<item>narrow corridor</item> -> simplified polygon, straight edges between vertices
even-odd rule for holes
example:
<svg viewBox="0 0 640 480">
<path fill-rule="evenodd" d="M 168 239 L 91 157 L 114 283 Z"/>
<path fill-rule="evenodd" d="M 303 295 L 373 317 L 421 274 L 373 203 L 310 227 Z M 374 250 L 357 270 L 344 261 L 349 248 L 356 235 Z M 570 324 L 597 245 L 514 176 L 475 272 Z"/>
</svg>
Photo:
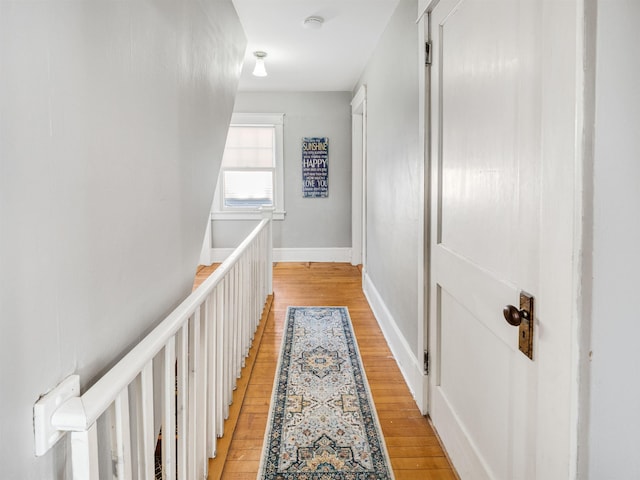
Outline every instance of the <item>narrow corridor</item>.
<svg viewBox="0 0 640 480">
<path fill-rule="evenodd" d="M 258 471 L 264 434 L 286 310 L 288 306 L 348 306 L 364 365 L 396 479 L 432 479 L 443 480 L 456 478 L 435 434 L 426 418 L 421 415 L 394 360 L 362 291 L 360 270 L 348 264 L 324 263 L 279 263 L 274 266 L 274 298 L 272 308 L 267 320 L 234 432 L 231 438 L 220 443 L 231 442 L 226 460 L 219 458 L 210 461 L 210 479 L 255 479 Z M 196 285 L 214 269 L 208 267 L 197 272 Z M 239 387 L 233 398 L 243 396 Z M 252 348 L 249 364 L 256 353 Z"/>
</svg>

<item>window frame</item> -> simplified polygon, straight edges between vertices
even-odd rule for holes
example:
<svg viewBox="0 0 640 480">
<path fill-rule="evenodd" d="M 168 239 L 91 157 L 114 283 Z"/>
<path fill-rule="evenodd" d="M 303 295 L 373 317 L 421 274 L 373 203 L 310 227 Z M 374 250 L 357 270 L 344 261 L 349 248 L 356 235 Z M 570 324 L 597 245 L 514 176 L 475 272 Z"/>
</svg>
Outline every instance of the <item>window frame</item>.
<svg viewBox="0 0 640 480">
<path fill-rule="evenodd" d="M 284 114 L 280 113 L 234 113 L 231 119 L 230 126 L 262 126 L 266 125 L 274 127 L 275 150 L 274 155 L 275 164 L 273 168 L 274 181 L 273 188 L 273 218 L 277 220 L 283 220 L 286 213 L 284 209 L 284 170 L 283 166 L 284 160 L 283 152 L 284 146 L 284 136 L 283 132 Z M 263 216 L 260 208 L 225 206 L 224 202 L 223 187 L 223 175 L 224 169 L 221 162 L 217 181 L 211 215 L 212 220 L 238 220 L 259 219 Z M 266 167 L 245 167 L 249 170 L 264 171 Z M 237 167 L 229 170 L 239 170 Z"/>
</svg>

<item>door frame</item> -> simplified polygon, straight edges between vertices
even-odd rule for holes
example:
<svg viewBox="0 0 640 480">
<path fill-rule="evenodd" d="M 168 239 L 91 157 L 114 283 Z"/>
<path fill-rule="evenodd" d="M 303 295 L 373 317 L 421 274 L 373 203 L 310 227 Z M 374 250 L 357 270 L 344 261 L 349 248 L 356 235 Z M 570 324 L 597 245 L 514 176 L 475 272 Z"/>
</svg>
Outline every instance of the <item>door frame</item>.
<svg viewBox="0 0 640 480">
<path fill-rule="evenodd" d="M 430 404 L 430 368 L 429 323 L 430 301 L 430 248 L 431 242 L 430 238 L 431 184 L 430 125 L 430 67 L 427 63 L 425 46 L 429 39 L 427 6 L 422 6 L 422 0 L 419 5 L 416 23 L 418 27 L 418 100 L 419 106 L 418 124 L 419 146 L 422 153 L 422 180 L 419 191 L 419 203 L 423 209 L 418 218 L 421 237 L 418 243 L 418 264 L 422 266 L 418 273 L 418 351 L 424 353 L 424 366 L 422 382 L 422 396 L 418 405 L 423 415 L 428 415 Z"/>
<path fill-rule="evenodd" d="M 366 270 L 366 151 L 367 129 L 367 110 L 366 85 L 361 85 L 351 102 L 352 124 L 352 201 L 351 205 L 352 215 L 352 244 L 351 261 L 352 265 L 363 265 L 363 275 Z"/>
<path fill-rule="evenodd" d="M 582 192 L 585 185 L 584 164 L 588 159 L 585 153 L 585 95 L 584 50 L 585 0 L 578 0 L 566 4 L 545 4 L 540 16 L 542 28 L 540 73 L 542 90 L 541 139 L 541 197 L 540 202 L 541 228 L 539 233 L 541 255 L 539 273 L 541 280 L 537 308 L 536 360 L 538 364 L 538 386 L 536 394 L 537 425 L 536 478 L 577 478 L 579 431 L 586 414 L 582 411 L 586 400 L 581 392 L 580 361 L 584 356 L 584 346 L 580 341 L 584 325 L 580 315 L 584 234 L 583 214 L 585 206 Z M 434 180 L 429 141 L 431 108 L 427 102 L 425 106 L 425 173 L 427 193 L 425 197 L 425 229 L 429 228 L 432 204 L 438 193 Z M 436 339 L 428 335 L 429 325 L 437 316 L 435 301 L 426 310 L 424 330 L 427 335 L 432 367 L 429 384 L 437 377 L 438 364 Z M 440 0 L 419 0 L 419 20 L 430 15 Z M 433 242 L 427 229 L 424 260 L 428 264 Z M 444 445 L 451 455 L 469 440 L 460 437 L 454 445 Z M 426 103 L 432 95 L 428 80 L 423 84 Z M 427 291 L 431 292 L 430 266 L 424 279 Z M 430 25 L 426 25 L 423 38 L 430 40 Z M 464 466 L 454 462 L 454 467 L 464 472 Z M 561 397 L 564 403 L 560 405 L 555 401 Z M 569 90 L 575 95 L 566 95 Z"/>
</svg>

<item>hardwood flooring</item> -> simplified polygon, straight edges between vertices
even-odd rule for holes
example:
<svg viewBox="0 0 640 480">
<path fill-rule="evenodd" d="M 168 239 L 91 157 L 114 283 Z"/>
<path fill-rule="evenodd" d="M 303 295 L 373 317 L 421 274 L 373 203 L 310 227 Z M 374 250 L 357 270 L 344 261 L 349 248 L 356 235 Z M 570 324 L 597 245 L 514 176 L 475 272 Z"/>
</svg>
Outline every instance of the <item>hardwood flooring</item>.
<svg viewBox="0 0 640 480">
<path fill-rule="evenodd" d="M 263 441 L 287 306 L 347 306 L 350 314 L 372 394 L 396 479 L 453 480 L 457 478 L 427 418 L 421 415 L 394 360 L 362 291 L 360 270 L 348 264 L 322 263 L 279 263 L 274 266 L 274 295 L 271 309 L 264 325 L 260 326 L 261 341 L 256 340 L 247 364 L 253 368 L 251 372 L 244 372 L 234 396 L 234 409 L 238 417 L 233 428 L 228 428 L 219 445 L 217 458 L 210 461 L 209 480 L 255 480 L 258 472 Z M 196 285 L 214 269 L 207 267 L 198 270 Z"/>
</svg>

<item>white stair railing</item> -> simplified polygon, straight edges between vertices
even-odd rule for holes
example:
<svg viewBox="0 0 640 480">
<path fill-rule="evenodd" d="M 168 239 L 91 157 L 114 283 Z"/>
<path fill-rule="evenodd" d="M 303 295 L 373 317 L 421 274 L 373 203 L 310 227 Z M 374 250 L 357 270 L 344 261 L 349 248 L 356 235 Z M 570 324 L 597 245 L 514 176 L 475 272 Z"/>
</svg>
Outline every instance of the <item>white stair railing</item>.
<svg viewBox="0 0 640 480">
<path fill-rule="evenodd" d="M 272 245 L 270 212 L 266 217 L 214 273 L 120 361 L 83 394 L 79 396 L 79 378 L 73 375 L 35 404 L 34 411 L 36 454 L 42 455 L 67 431 L 71 436 L 73 479 L 96 480 L 103 478 L 155 480 L 155 451 L 160 425 L 162 434 L 162 480 L 206 479 L 209 459 L 216 455 L 216 439 L 222 435 L 237 379 L 247 356 L 267 298 L 272 292 Z"/>
</svg>

